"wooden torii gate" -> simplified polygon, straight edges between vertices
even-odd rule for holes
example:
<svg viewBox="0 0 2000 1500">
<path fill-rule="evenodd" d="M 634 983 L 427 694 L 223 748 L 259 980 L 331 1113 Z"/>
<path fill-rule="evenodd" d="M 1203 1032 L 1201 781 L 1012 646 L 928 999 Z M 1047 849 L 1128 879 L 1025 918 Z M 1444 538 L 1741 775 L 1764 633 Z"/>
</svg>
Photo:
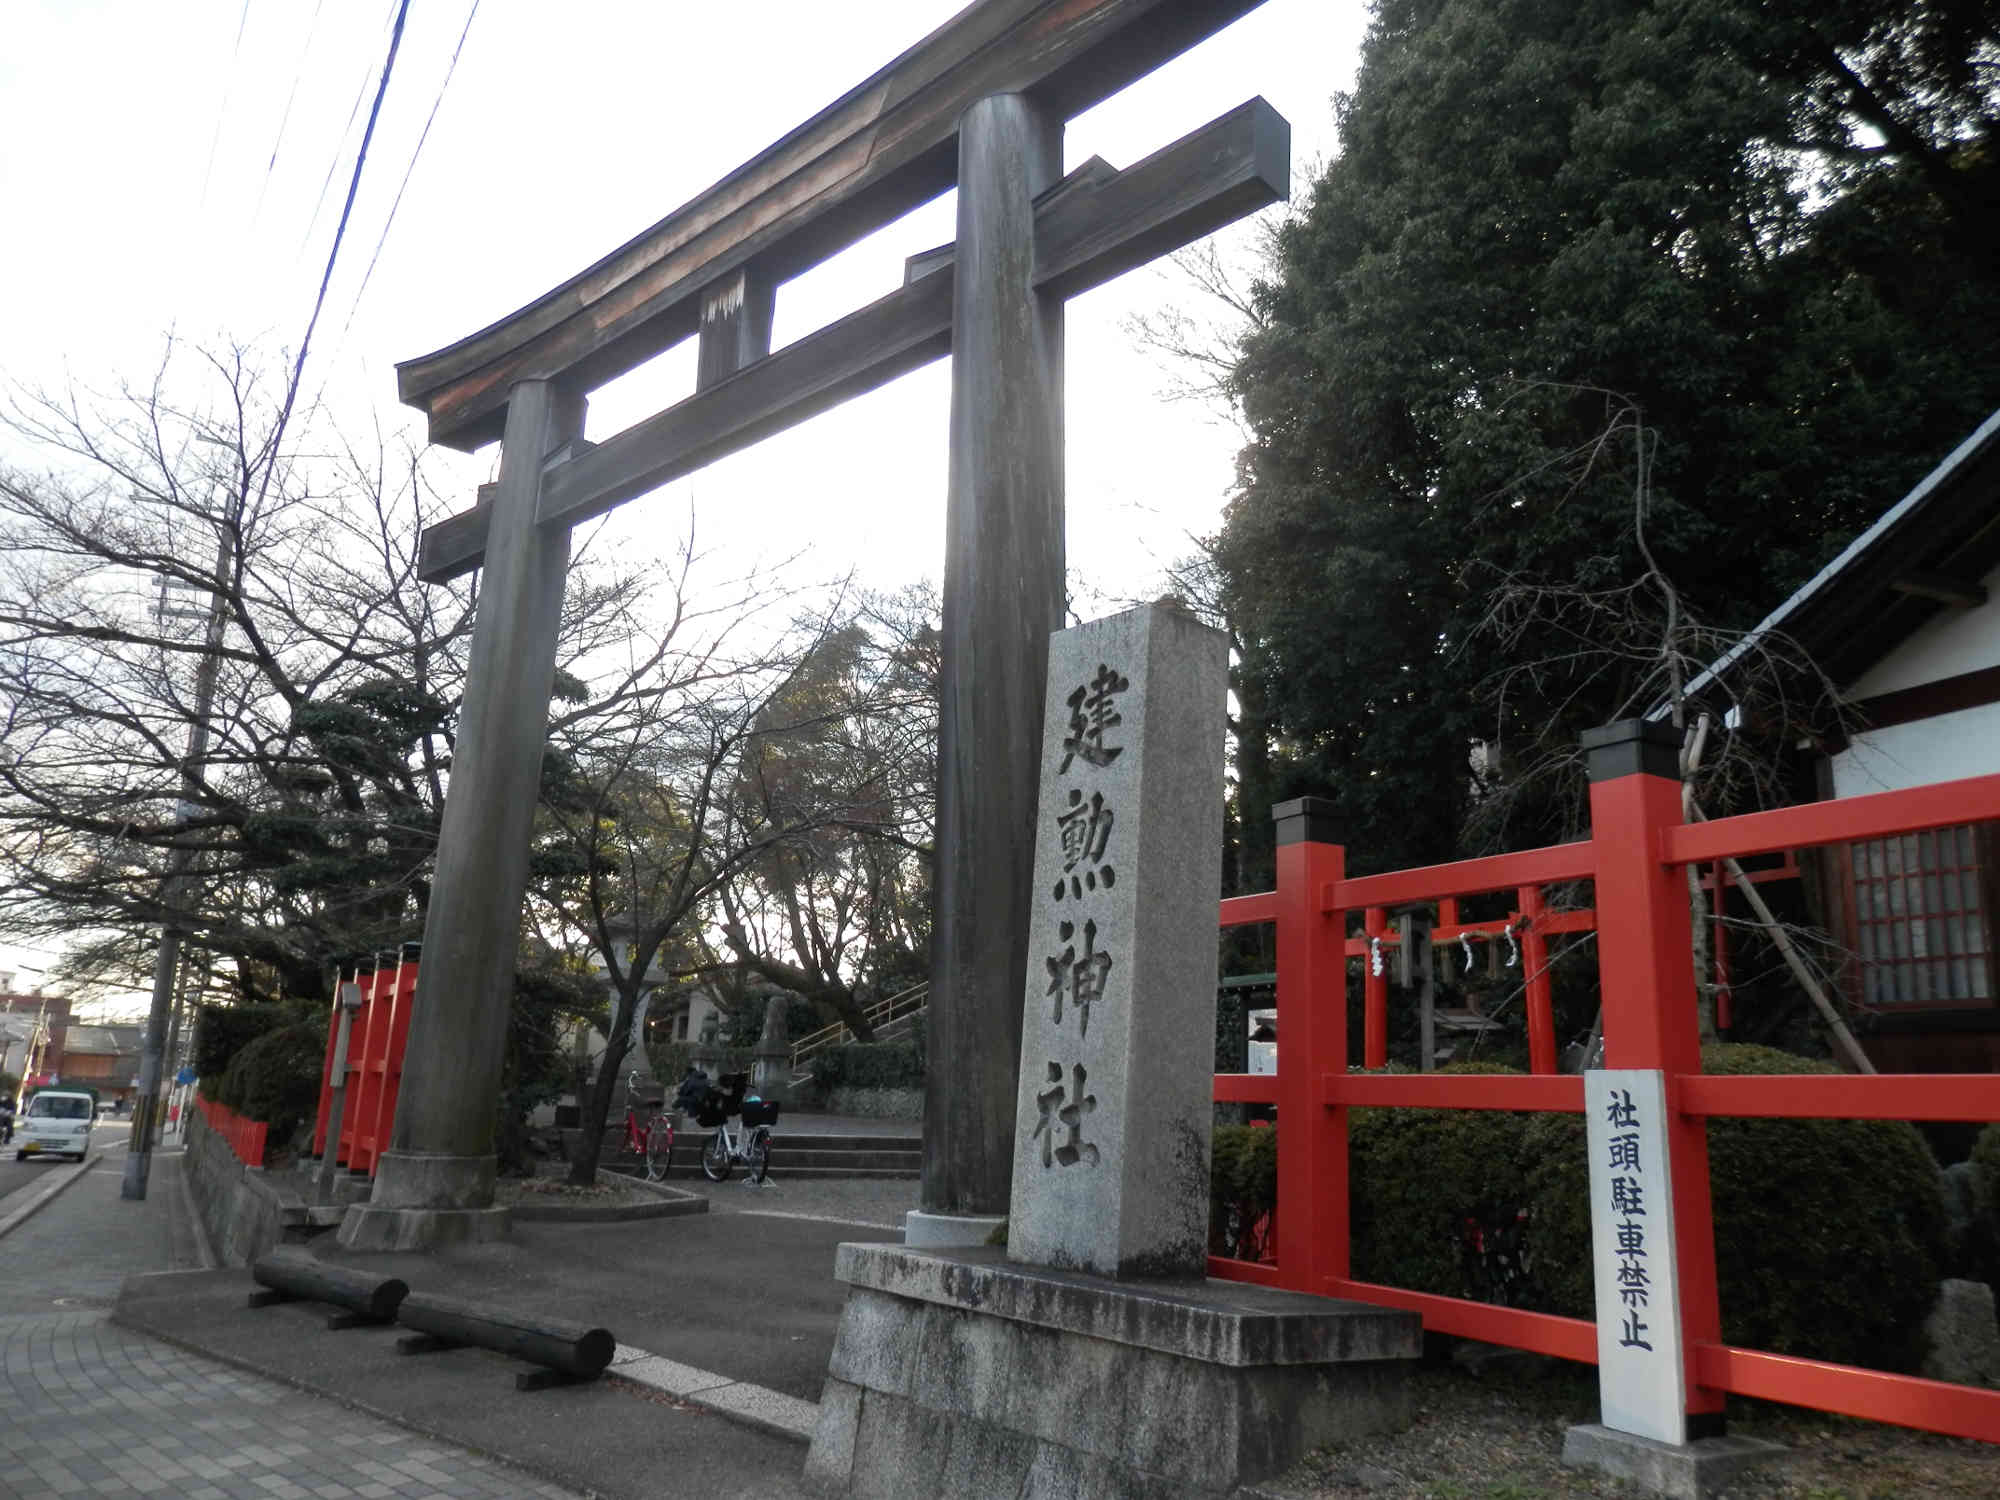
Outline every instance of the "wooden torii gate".
<svg viewBox="0 0 2000 1500">
<path fill-rule="evenodd" d="M 571 527 L 948 352 L 953 355 L 929 1072 L 921 1214 L 911 1216 L 913 1243 L 979 1237 L 1008 1204 L 1047 637 L 1064 622 L 1063 302 L 1288 194 L 1289 125 L 1256 98 L 1122 172 L 1095 158 L 1062 176 L 1063 123 L 1257 6 L 1262 0 L 979 0 L 847 95 L 598 264 L 491 327 L 398 369 L 400 399 L 427 412 L 432 441 L 468 451 L 501 439 L 499 476 L 467 510 L 425 531 L 420 576 L 433 583 L 484 567 L 400 1101 L 370 1201 L 350 1209 L 339 1236 L 346 1245 L 413 1246 L 494 1232 L 491 1138 Z M 957 243 L 910 260 L 901 288 L 773 355 L 769 338 L 776 286 L 956 184 Z M 586 393 L 692 335 L 699 337 L 697 393 L 599 444 L 582 439 Z"/>
</svg>

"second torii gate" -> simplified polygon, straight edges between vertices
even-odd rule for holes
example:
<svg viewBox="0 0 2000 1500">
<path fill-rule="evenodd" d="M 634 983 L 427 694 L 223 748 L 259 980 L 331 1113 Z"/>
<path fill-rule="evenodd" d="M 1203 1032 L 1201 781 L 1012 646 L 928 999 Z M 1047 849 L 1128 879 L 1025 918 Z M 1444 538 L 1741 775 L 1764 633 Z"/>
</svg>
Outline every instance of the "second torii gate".
<svg viewBox="0 0 2000 1500">
<path fill-rule="evenodd" d="M 911 1243 L 977 1240 L 1008 1205 L 1047 636 L 1064 623 L 1063 301 L 1288 194 L 1289 125 L 1256 98 L 1122 172 L 1095 158 L 1061 175 L 1063 123 L 1257 6 L 1262 0 L 979 0 L 876 75 L 597 265 L 485 331 L 398 368 L 400 398 L 427 411 L 432 441 L 469 451 L 501 438 L 499 478 L 466 510 L 424 533 L 421 576 L 431 583 L 485 568 L 424 939 L 424 957 L 394 1129 L 369 1201 L 350 1209 L 339 1236 L 348 1246 L 411 1247 L 496 1232 L 491 1137 L 572 526 L 949 352 L 953 356 L 928 1088 L 921 1212 L 910 1217 Z M 769 339 L 776 286 L 956 184 L 957 242 L 909 261 L 901 288 L 773 355 Z M 697 393 L 597 445 L 581 438 L 586 393 L 693 334 L 699 337 Z M 520 213 L 542 212 L 540 188 L 523 183 Z"/>
</svg>

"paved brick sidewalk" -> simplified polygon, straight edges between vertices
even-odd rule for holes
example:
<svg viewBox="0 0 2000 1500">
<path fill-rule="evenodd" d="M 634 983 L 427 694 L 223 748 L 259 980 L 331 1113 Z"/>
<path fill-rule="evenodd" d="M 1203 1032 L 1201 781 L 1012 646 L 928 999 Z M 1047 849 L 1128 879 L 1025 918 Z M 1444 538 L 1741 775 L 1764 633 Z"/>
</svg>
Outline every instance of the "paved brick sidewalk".
<svg viewBox="0 0 2000 1500">
<path fill-rule="evenodd" d="M 191 1264 L 174 1153 L 157 1157 L 147 1201 L 129 1204 L 118 1197 L 122 1152 L 114 1153 L 0 1244 L 0 1500 L 41 1500 L 45 1497 L 162 1495 L 182 1500 L 342 1500 L 348 1497 L 562 1497 L 577 1494 L 507 1465 L 109 1323 L 106 1310 L 123 1276 L 133 1271 L 183 1269 Z"/>
<path fill-rule="evenodd" d="M 112 1325 L 100 1311 L 0 1318 L 0 1401 L 8 1418 L 0 1428 L 0 1497 L 167 1495 L 183 1500 L 287 1500 L 291 1497 L 402 1497 L 407 1500 L 534 1496 L 565 1500 L 575 1494 L 504 1464 L 439 1442 Z"/>
</svg>

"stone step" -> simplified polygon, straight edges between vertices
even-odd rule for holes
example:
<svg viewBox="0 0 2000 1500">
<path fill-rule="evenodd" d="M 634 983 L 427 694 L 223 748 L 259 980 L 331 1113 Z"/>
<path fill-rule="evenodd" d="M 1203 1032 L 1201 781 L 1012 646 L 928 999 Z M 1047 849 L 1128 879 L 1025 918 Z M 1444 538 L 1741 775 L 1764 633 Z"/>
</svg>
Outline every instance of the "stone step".
<svg viewBox="0 0 2000 1500">
<path fill-rule="evenodd" d="M 772 1135 L 772 1150 L 792 1151 L 805 1150 L 827 1153 L 853 1152 L 857 1153 L 888 1152 L 921 1154 L 922 1144 L 920 1137 L 885 1135 L 839 1135 L 812 1133 L 786 1133 L 779 1130 Z M 704 1142 L 714 1132 L 710 1129 L 695 1127 L 677 1132 L 676 1151 L 692 1142 Z"/>
<path fill-rule="evenodd" d="M 774 1143 L 771 1158 L 793 1170 L 809 1168 L 829 1172 L 859 1172 L 865 1170 L 885 1170 L 899 1172 L 915 1172 L 921 1170 L 922 1152 L 824 1152 L 790 1148 Z M 699 1165 L 700 1148 L 677 1144 L 672 1160 L 675 1167 Z"/>
<path fill-rule="evenodd" d="M 773 1160 L 793 1175 L 868 1177 L 872 1176 L 909 1177 L 921 1175 L 922 1143 L 918 1137 L 893 1135 L 779 1134 L 772 1136 Z M 699 1174 L 701 1150 L 713 1131 L 696 1126 L 678 1131 L 669 1170 Z M 607 1130 L 598 1161 L 605 1167 L 633 1167 L 637 1158 L 625 1150 L 622 1126 L 616 1131 Z"/>
<path fill-rule="evenodd" d="M 830 1151 L 872 1151 L 885 1150 L 922 1152 L 922 1138 L 916 1135 L 866 1134 L 844 1135 L 816 1133 L 787 1133 L 781 1129 L 773 1132 L 773 1149 L 808 1149 Z"/>
<path fill-rule="evenodd" d="M 915 1180 L 921 1176 L 921 1165 L 914 1163 L 906 1168 L 874 1167 L 803 1167 L 794 1165 L 786 1158 L 774 1157 L 771 1166 L 771 1177 L 793 1180 Z M 683 1185 L 699 1185 L 706 1181 L 699 1164 L 684 1162 L 677 1156 L 669 1171 L 667 1182 Z M 628 1159 L 623 1163 L 606 1163 L 601 1170 L 636 1175 L 638 1167 Z M 732 1164 L 730 1181 L 739 1180 L 745 1173 L 741 1163 Z"/>
<path fill-rule="evenodd" d="M 863 1180 L 915 1180 L 921 1176 L 921 1165 L 915 1162 L 906 1168 L 886 1167 L 857 1168 L 847 1167 L 808 1167 L 795 1165 L 787 1158 L 774 1155 L 770 1168 L 771 1178 L 794 1180 L 848 1179 Z M 732 1167 L 732 1175 L 741 1174 L 742 1167 Z M 693 1175 L 700 1177 L 700 1168 L 696 1167 Z"/>
</svg>

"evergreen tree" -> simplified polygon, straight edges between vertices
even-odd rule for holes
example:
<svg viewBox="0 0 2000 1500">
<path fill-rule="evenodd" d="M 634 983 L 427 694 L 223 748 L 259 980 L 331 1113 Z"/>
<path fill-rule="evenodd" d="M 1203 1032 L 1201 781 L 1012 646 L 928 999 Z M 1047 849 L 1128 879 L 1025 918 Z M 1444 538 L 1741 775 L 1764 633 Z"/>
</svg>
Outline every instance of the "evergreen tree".
<svg viewBox="0 0 2000 1500">
<path fill-rule="evenodd" d="M 1243 782 L 1245 824 L 1273 800 L 1307 791 L 1336 801 L 1354 867 L 1433 862 L 1463 849 L 1468 808 L 1587 726 L 1643 710 L 1661 696 L 1656 609 L 1607 614 L 1607 590 L 1640 588 L 1644 542 L 1692 615 L 1718 627 L 1747 628 L 1798 585 L 2000 402 L 2000 232 L 1994 4 L 1807 5 L 1800 0 L 1380 0 L 1353 93 L 1338 102 L 1342 149 L 1286 231 L 1235 381 L 1252 438 L 1216 554 L 1261 724 L 1270 770 Z M 1563 836 L 1564 801 L 1530 796 L 1489 836 L 1514 846 Z M 1498 620 L 1495 606 L 1523 598 L 1536 607 Z"/>
</svg>

